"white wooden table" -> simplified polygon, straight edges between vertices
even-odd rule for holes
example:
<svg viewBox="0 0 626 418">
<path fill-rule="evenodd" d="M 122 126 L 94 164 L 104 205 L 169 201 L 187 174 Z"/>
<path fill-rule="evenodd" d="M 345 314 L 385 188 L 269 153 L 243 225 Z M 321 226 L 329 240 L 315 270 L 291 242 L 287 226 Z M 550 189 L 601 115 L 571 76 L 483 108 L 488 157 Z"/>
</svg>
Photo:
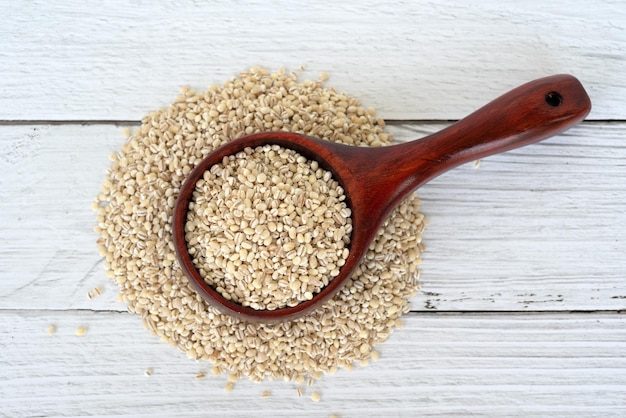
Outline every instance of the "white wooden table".
<svg viewBox="0 0 626 418">
<path fill-rule="evenodd" d="M 377 1 L 320 1 L 299 5 L 294 1 L 132 2 L 114 1 L 20 2 L 0 1 L 3 16 L 0 34 L 0 416 L 77 415 L 120 416 L 445 416 L 626 416 L 626 44 L 626 4 L 622 1 L 560 1 L 405 2 L 395 5 Z M 304 78 L 330 73 L 328 84 L 362 99 L 364 103 L 377 109 L 399 141 L 432 133 L 522 82 L 554 73 L 574 73 L 586 86 L 594 106 L 587 122 L 545 142 L 483 160 L 479 168 L 467 165 L 441 176 L 419 191 L 429 223 L 424 239 L 427 248 L 422 266 L 422 292 L 416 297 L 401 329 L 378 348 L 382 359 L 369 367 L 325 377 L 314 386 L 323 396 L 320 403 L 297 397 L 293 382 L 239 383 L 230 395 L 223 391 L 225 376 L 196 380 L 195 374 L 211 367 L 191 360 L 153 336 L 116 299 L 117 289 L 104 275 L 92 230 L 95 218 L 90 208 L 109 163 L 107 156 L 123 144 L 122 128 L 137 126 L 141 115 L 170 103 L 184 84 L 200 89 L 220 82 L 253 65 L 294 70 L 305 65 Z M 85 294 L 98 285 L 104 293 L 90 301 Z M 73 334 L 78 326 L 89 327 L 85 337 Z M 53 336 L 45 332 L 51 323 L 58 328 Z"/>
</svg>

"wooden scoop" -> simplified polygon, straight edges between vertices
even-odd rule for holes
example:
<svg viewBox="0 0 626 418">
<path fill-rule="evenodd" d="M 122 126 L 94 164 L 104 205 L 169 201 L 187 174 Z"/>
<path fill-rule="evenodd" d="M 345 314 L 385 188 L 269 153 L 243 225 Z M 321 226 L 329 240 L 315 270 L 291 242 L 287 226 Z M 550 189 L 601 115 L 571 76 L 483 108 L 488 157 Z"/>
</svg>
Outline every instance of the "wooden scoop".
<svg viewBox="0 0 626 418">
<path fill-rule="evenodd" d="M 200 295 L 221 311 L 249 321 L 264 322 L 286 321 L 305 314 L 318 307 L 337 293 L 356 268 L 386 217 L 399 202 L 418 187 L 437 176 L 461 164 L 536 142 L 561 132 L 584 119 L 591 109 L 590 99 L 577 79 L 569 75 L 555 75 L 530 82 L 514 89 L 449 127 L 419 140 L 382 148 L 354 147 L 287 132 L 265 132 L 240 138 L 226 144 L 208 155 L 189 175 L 181 189 L 175 207 L 173 225 L 173 237 L 180 266 Z M 296 151 L 310 160 L 316 160 L 322 168 L 329 170 L 344 189 L 352 215 L 352 231 L 348 257 L 338 276 L 311 299 L 295 306 L 273 310 L 255 310 L 226 299 L 203 280 L 192 261 L 185 238 L 185 226 L 189 204 L 197 182 L 210 167 L 221 162 L 223 157 L 263 144 L 276 144 Z"/>
</svg>

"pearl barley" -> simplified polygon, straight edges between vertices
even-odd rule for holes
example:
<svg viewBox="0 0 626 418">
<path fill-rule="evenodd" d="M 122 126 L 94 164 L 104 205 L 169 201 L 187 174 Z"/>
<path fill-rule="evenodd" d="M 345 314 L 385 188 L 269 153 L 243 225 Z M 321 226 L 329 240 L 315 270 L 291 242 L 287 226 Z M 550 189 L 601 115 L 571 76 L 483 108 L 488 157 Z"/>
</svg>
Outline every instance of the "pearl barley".
<svg viewBox="0 0 626 418">
<path fill-rule="evenodd" d="M 310 299 L 333 279 L 339 271 L 334 266 L 342 266 L 347 258 L 352 226 L 343 190 L 330 174 L 296 152 L 276 145 L 264 145 L 254 149 L 250 148 L 224 159 L 222 163 L 214 165 L 196 185 L 186 223 L 186 241 L 191 244 L 196 269 L 207 273 L 203 279 L 228 299 L 255 309 L 274 309 L 292 306 Z"/>
<path fill-rule="evenodd" d="M 255 380 L 286 378 L 301 381 L 313 373 L 318 378 L 367 359 L 373 351 L 363 349 L 385 341 L 396 327 L 396 321 L 407 308 L 410 295 L 418 289 L 418 269 L 424 218 L 419 212 L 419 200 L 413 195 L 407 198 L 390 214 L 352 277 L 332 299 L 315 311 L 299 319 L 279 324 L 260 324 L 248 323 L 220 313 L 201 299 L 190 286 L 176 260 L 172 238 L 171 221 L 178 192 L 188 173 L 212 150 L 238 137 L 267 130 L 283 130 L 354 146 L 378 146 L 391 144 L 391 136 L 383 132 L 383 122 L 354 98 L 326 87 L 319 81 L 297 81 L 296 75 L 281 71 L 274 73 L 256 67 L 202 93 L 184 89 L 172 105 L 148 114 L 119 151 L 111 156 L 112 162 L 93 207 L 97 214 L 95 229 L 106 274 L 118 284 L 122 301 L 128 304 L 128 310 L 141 316 L 147 329 L 165 341 L 173 344 L 193 359 L 211 361 L 213 374 L 230 373 Z M 318 207 L 300 214 L 300 223 L 295 229 L 290 206 L 272 208 L 272 201 L 287 201 L 288 189 L 254 209 L 244 196 L 241 208 L 231 208 L 241 223 L 231 224 L 222 233 L 241 247 L 237 252 L 227 247 L 227 241 L 209 240 L 206 254 L 222 254 L 223 271 L 233 274 L 243 263 L 257 264 L 251 271 L 273 270 L 258 253 L 261 246 L 272 246 L 280 235 L 284 260 L 291 260 L 292 265 L 283 268 L 310 269 L 312 274 L 299 273 L 301 285 L 331 279 L 320 271 L 340 268 L 339 248 L 315 248 L 314 254 L 304 254 L 315 238 L 310 230 L 297 230 L 303 226 L 316 228 L 312 216 L 325 219 L 338 213 Z M 275 173 L 250 171 L 237 180 L 248 187 L 273 182 Z M 263 228 L 255 210 L 263 212 L 276 210 L 276 220 L 268 220 Z M 305 193 L 290 198 L 294 209 L 307 204 Z M 265 286 L 266 277 L 258 276 L 251 281 L 254 289 Z M 317 163 L 311 160 L 309 180 L 317 181 Z M 213 262 L 198 252 L 194 255 L 201 266 Z M 295 285 L 279 291 L 313 293 L 313 289 L 295 289 Z M 202 277 L 211 277 L 216 272 L 202 268 Z M 237 190 L 231 186 L 227 198 L 233 200 Z M 324 266 L 321 261 L 331 257 L 338 258 Z M 198 244 L 190 241 L 188 250 L 193 251 Z M 219 212 L 225 202 L 214 202 Z M 278 292 L 278 282 L 269 284 Z M 321 198 L 308 196 L 312 202 Z M 227 175 L 226 182 L 236 179 Z"/>
</svg>

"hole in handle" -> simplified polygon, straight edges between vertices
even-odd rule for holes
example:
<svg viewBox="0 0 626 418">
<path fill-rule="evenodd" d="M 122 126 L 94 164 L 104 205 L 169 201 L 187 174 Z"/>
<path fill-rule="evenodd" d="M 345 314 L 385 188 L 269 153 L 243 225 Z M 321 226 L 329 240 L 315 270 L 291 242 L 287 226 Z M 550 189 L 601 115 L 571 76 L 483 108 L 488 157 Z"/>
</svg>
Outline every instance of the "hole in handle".
<svg viewBox="0 0 626 418">
<path fill-rule="evenodd" d="M 555 107 L 559 106 L 562 102 L 562 96 L 557 92 L 553 91 L 546 94 L 545 99 L 546 103 L 551 106 Z"/>
</svg>

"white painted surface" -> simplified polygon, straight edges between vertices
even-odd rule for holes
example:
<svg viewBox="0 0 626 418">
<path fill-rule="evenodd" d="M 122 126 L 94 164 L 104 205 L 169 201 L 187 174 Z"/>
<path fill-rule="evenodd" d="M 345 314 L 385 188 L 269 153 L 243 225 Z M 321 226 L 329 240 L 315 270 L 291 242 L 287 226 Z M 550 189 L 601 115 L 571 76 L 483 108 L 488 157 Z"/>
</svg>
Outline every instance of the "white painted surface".
<svg viewBox="0 0 626 418">
<path fill-rule="evenodd" d="M 626 135 L 626 124 L 586 123 L 547 141 L 483 160 L 478 169 L 469 164 L 442 175 L 421 189 L 422 208 L 430 222 L 423 237 L 428 250 L 423 254 L 422 275 L 423 293 L 415 299 L 414 310 L 430 309 L 468 311 L 618 310 L 626 307 L 626 239 L 626 212 L 623 207 L 626 185 L 623 180 L 626 147 L 620 143 Z M 95 216 L 90 207 L 110 162 L 107 156 L 123 145 L 122 128 L 110 125 L 74 125 L 38 126 L 0 126 L 0 171 L 7 174 L 0 179 L 0 199 L 3 252 L 0 265 L 3 276 L 0 300 L 1 307 L 13 309 L 118 309 L 112 285 L 107 286 L 108 296 L 91 302 L 84 296 L 94 286 L 108 284 L 94 242 L 96 234 L 92 232 Z M 443 128 L 443 124 L 402 124 L 389 127 L 398 140 L 409 140 Z"/>
<path fill-rule="evenodd" d="M 7 416 L 89 415 L 122 416 L 230 416 L 326 417 L 333 413 L 345 417 L 379 416 L 520 416 L 623 417 L 626 379 L 626 317 L 617 314 L 473 315 L 409 314 L 404 321 L 406 326 L 393 334 L 389 341 L 380 347 L 381 359 L 366 368 L 357 367 L 351 372 L 341 371 L 316 383 L 312 388 L 304 385 L 305 396 L 298 398 L 295 384 L 278 381 L 259 383 L 240 380 L 230 394 L 225 393 L 226 376 L 212 376 L 206 365 L 193 362 L 147 333 L 135 317 L 125 313 L 78 311 L 4 311 L 0 330 L 3 335 L 11 334 L 10 341 L 2 341 L 3 363 L 0 391 L 3 400 L 0 411 Z M 83 337 L 74 336 L 75 327 L 89 325 L 89 332 Z M 316 404 L 308 398 L 313 389 L 321 394 L 322 400 Z M 57 324 L 57 333 L 49 337 L 44 330 L 50 324 Z M 194 376 L 201 371 L 209 372 L 206 379 L 198 381 Z M 271 398 L 263 399 L 261 395 L 264 390 L 271 390 Z M 148 368 L 154 369 L 150 377 L 143 375 Z"/>
<path fill-rule="evenodd" d="M 124 1 L 15 2 L 4 0 L 2 24 L 0 28 L 0 105 L 3 120 L 137 120 L 148 111 L 169 104 L 184 83 L 200 89 L 219 82 L 252 65 L 295 70 L 304 64 L 313 78 L 324 70 L 332 74 L 331 84 L 362 99 L 368 105 L 376 107 L 385 119 L 438 120 L 458 119 L 490 99 L 516 85 L 538 77 L 564 72 L 576 75 L 587 85 L 595 105 L 591 119 L 623 119 L 626 113 L 622 104 L 626 93 L 626 10 L 622 1 L 532 1 L 498 0 L 462 2 L 407 1 L 388 4 L 377 0 L 296 2 L 291 0 L 184 2 L 148 1 L 129 4 Z"/>
<path fill-rule="evenodd" d="M 305 6 L 281 2 L 142 3 L 42 2 L 0 4 L 6 16 L 0 29 L 0 121 L 13 121 L 0 130 L 0 416 L 98 415 L 103 416 L 356 416 L 626 416 L 626 196 L 626 8 L 622 2 L 482 2 L 466 5 L 420 2 L 385 5 L 370 1 L 318 2 Z M 559 72 L 577 74 L 589 91 L 595 108 L 589 118 L 617 121 L 585 123 L 562 135 L 532 146 L 483 160 L 479 168 L 465 165 L 438 178 L 419 191 L 428 219 L 422 268 L 423 292 L 414 299 L 413 311 L 389 341 L 379 347 L 383 358 L 369 367 L 326 377 L 315 386 L 323 394 L 320 404 L 296 397 L 294 384 L 240 382 L 229 396 L 223 392 L 224 376 L 195 381 L 196 372 L 207 369 L 154 338 L 115 300 L 116 288 L 104 276 L 95 245 L 90 205 L 108 166 L 107 156 L 123 144 L 122 127 L 111 124 L 33 124 L 28 121 L 137 121 L 146 111 L 168 104 L 184 83 L 200 88 L 220 82 L 246 67 L 259 64 L 272 68 L 306 65 L 309 78 L 328 70 L 329 84 L 359 97 L 389 120 L 420 119 L 430 123 L 394 123 L 388 128 L 400 140 L 410 140 L 442 128 L 446 120 L 462 117 L 502 92 L 532 78 Z M 105 292 L 91 301 L 85 294 L 98 284 Z M 89 326 L 86 337 L 74 336 L 76 326 Z M 59 331 L 50 337 L 44 329 L 54 323 Z M 266 388 L 273 392 L 268 400 L 259 396 Z M 142 375 L 148 366 L 155 370 L 152 377 Z"/>
</svg>

